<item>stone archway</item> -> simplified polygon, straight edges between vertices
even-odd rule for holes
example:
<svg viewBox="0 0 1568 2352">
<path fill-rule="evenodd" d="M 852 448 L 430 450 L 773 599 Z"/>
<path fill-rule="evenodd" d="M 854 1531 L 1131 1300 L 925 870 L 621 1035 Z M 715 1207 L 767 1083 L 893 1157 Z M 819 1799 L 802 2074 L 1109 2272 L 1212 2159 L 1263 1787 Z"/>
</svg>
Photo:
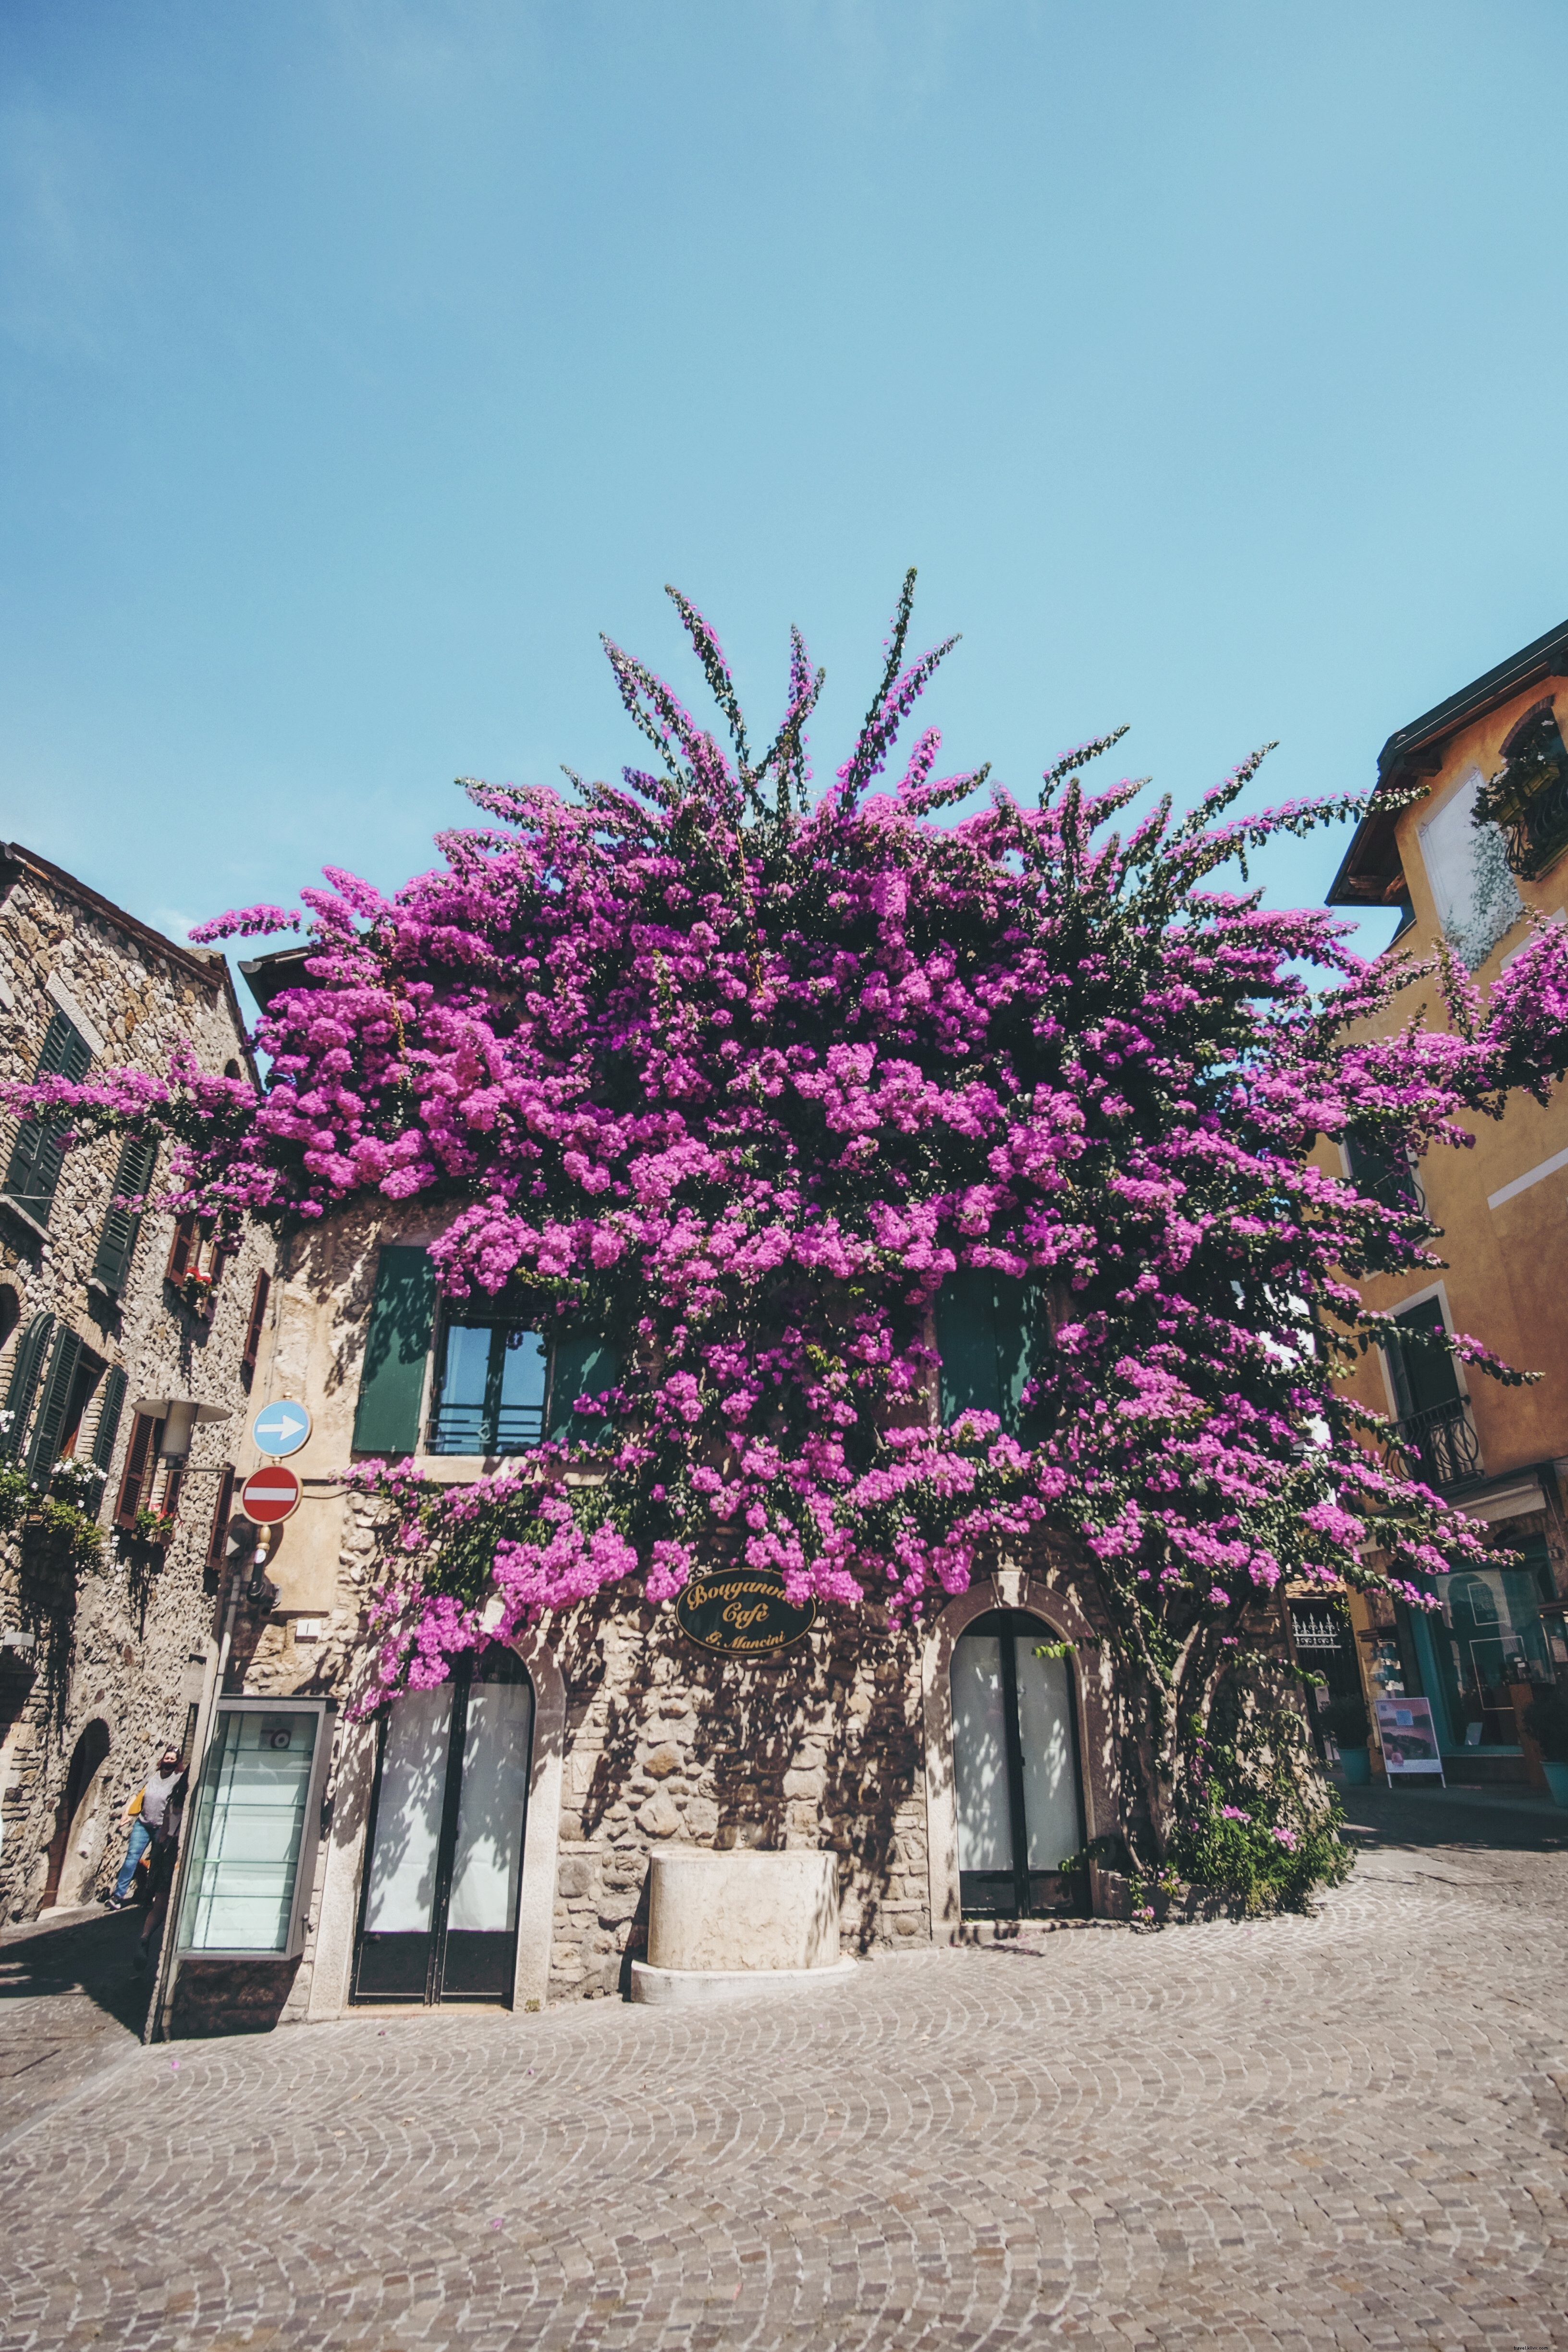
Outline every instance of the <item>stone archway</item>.
<svg viewBox="0 0 1568 2352">
<path fill-rule="evenodd" d="M 57 1815 L 57 1831 L 47 1851 L 47 1872 L 40 1909 L 74 1906 L 89 1899 L 110 1832 L 112 1809 L 109 1799 L 108 1780 L 102 1769 L 110 1749 L 109 1725 L 96 1717 L 82 1730 L 72 1754 L 65 1789 Z"/>
</svg>

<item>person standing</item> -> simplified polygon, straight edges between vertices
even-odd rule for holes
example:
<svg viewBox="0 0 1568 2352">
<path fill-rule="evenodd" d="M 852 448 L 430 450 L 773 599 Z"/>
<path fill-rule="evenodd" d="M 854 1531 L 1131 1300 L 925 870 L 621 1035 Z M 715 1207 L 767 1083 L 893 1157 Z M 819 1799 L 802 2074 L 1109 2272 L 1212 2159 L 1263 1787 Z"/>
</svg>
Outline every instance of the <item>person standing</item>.
<svg viewBox="0 0 1568 2352">
<path fill-rule="evenodd" d="M 177 1828 L 179 1811 L 183 1804 L 186 1775 L 179 1747 L 172 1744 L 164 1748 L 153 1773 L 130 1801 L 121 1821 L 130 1830 L 126 1856 L 107 1903 L 109 1908 L 118 1910 L 129 1901 L 141 1858 L 171 1822 Z"/>
</svg>

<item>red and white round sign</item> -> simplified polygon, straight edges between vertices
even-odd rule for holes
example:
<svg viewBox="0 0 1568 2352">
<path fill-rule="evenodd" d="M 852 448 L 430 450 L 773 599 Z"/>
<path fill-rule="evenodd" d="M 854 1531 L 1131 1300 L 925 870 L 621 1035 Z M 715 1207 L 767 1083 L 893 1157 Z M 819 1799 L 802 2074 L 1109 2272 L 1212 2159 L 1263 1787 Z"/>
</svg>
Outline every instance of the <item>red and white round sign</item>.
<svg viewBox="0 0 1568 2352">
<path fill-rule="evenodd" d="M 274 1464 L 251 1473 L 242 1484 L 239 1497 L 241 1510 L 255 1525 L 274 1525 L 289 1517 L 300 1502 L 302 1489 L 299 1476 L 284 1465 Z"/>
</svg>

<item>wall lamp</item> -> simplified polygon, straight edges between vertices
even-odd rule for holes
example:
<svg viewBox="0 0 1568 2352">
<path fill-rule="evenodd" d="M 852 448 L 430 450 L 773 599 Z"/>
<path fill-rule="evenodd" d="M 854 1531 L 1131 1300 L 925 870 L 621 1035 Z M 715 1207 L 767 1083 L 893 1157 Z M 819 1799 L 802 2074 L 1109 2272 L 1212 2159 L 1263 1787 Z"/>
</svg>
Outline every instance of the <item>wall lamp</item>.
<svg viewBox="0 0 1568 2352">
<path fill-rule="evenodd" d="M 138 1399 L 133 1411 L 163 1422 L 159 1455 L 166 1462 L 184 1462 L 188 1458 L 193 1429 L 197 1424 L 226 1420 L 232 1416 L 232 1408 L 182 1398 Z"/>
</svg>

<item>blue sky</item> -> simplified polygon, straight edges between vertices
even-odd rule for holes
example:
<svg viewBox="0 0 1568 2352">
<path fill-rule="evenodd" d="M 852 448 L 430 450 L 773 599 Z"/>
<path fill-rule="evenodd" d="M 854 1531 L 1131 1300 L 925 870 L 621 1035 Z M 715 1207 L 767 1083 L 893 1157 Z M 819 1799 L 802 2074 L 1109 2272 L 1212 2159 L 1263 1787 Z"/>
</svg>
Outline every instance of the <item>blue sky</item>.
<svg viewBox="0 0 1568 2352">
<path fill-rule="evenodd" d="M 560 761 L 610 773 L 637 751 L 596 644 L 601 628 L 689 682 L 662 583 L 677 581 L 717 622 L 760 730 L 775 713 L 792 619 L 830 674 L 815 743 L 819 778 L 843 755 L 905 564 L 921 566 L 921 634 L 965 633 L 931 701 L 955 766 L 988 758 L 1020 789 L 1065 745 L 1128 719 L 1125 760 L 1186 800 L 1270 737 L 1262 798 L 1362 788 L 1388 732 L 1568 614 L 1563 453 L 1568 11 L 1547 2 L 1035 5 L 1017 0 L 274 0 L 249 8 L 195 0 L 5 0 L 0 43 L 0 825 L 163 927 L 297 890 L 327 860 L 395 884 L 463 809 L 450 778 L 550 779 Z M 1343 837 L 1281 845 L 1265 871 L 1276 902 L 1320 898 Z"/>
</svg>

